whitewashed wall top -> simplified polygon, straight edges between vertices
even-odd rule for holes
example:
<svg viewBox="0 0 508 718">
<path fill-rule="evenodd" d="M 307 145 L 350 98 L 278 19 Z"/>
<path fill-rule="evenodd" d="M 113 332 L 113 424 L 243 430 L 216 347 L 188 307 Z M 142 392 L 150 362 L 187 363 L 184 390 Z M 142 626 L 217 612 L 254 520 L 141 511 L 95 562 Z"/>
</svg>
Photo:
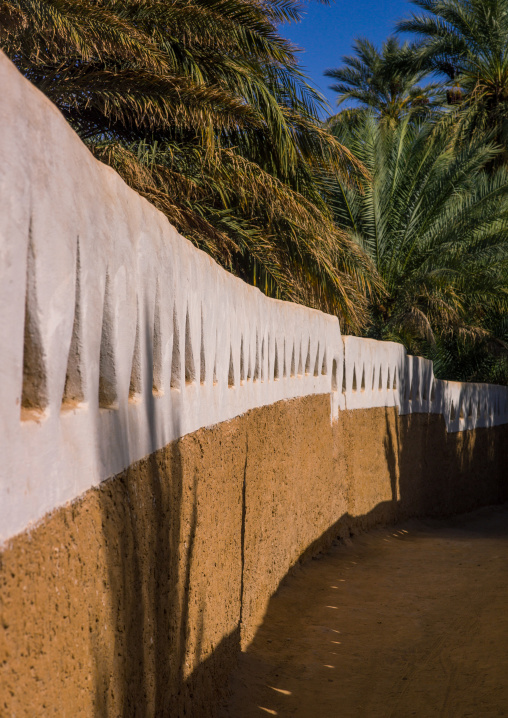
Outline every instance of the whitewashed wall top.
<svg viewBox="0 0 508 718">
<path fill-rule="evenodd" d="M 235 417 L 255 407 L 301 396 L 330 393 L 333 419 L 341 409 L 398 406 L 401 412 L 428 411 L 443 414 L 449 431 L 494 425 L 508 420 L 508 390 L 502 387 L 456 384 L 434 380 L 431 362 L 408 356 L 400 345 L 348 337 L 342 339 L 337 318 L 294 304 L 273 300 L 231 275 L 177 233 L 161 213 L 130 189 L 113 170 L 95 160 L 55 107 L 0 53 L 0 432 L 0 544 L 52 510 L 182 435 Z"/>
</svg>

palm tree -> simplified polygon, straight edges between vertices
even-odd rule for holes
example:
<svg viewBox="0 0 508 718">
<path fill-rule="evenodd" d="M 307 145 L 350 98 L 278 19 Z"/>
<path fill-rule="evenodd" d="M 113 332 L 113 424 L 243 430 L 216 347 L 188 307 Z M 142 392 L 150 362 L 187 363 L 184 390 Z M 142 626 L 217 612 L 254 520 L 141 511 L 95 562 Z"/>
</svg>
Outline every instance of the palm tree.
<svg viewBox="0 0 508 718">
<path fill-rule="evenodd" d="M 484 171 L 485 165 L 495 157 L 497 149 L 478 138 L 464 146 L 456 142 L 456 118 L 448 115 L 438 123 L 416 122 L 408 116 L 395 127 L 381 125 L 371 113 L 353 125 L 338 118 L 331 127 L 338 139 L 353 151 L 371 172 L 372 180 L 359 189 L 340 183 L 336 186 L 335 209 L 337 219 L 355 241 L 369 254 L 384 282 L 384 294 L 371 294 L 371 337 L 401 341 L 410 352 L 436 357 L 436 342 L 457 357 L 460 346 L 491 342 L 496 338 L 492 316 L 506 315 L 508 307 L 507 275 L 508 267 L 508 172 L 502 168 L 490 175 Z"/>
<path fill-rule="evenodd" d="M 232 271 L 260 286 L 268 294 L 305 303 L 336 313 L 354 328 L 363 324 L 365 304 L 364 287 L 376 282 L 368 260 L 336 226 L 326 201 L 326 184 L 331 177 L 354 178 L 362 171 L 356 159 L 318 122 L 320 96 L 308 86 L 297 65 L 291 45 L 278 34 L 278 23 L 299 18 L 297 0 L 178 0 L 168 3 L 152 0 L 5 0 L 0 5 L 0 45 L 21 71 L 58 106 L 97 157 L 113 166 L 130 185 L 159 207 L 179 230 Z"/>
<path fill-rule="evenodd" d="M 508 0 L 411 0 L 425 12 L 416 14 L 398 24 L 398 30 L 417 34 L 421 43 L 416 55 L 419 69 L 443 74 L 449 82 L 448 99 L 450 104 L 466 103 L 471 110 L 470 117 L 475 128 L 494 130 L 496 139 L 504 148 L 508 147 Z M 502 158 L 505 162 L 508 157 L 506 150 Z"/>
<path fill-rule="evenodd" d="M 489 330 L 484 338 L 466 339 L 459 342 L 449 337 L 439 337 L 435 346 L 430 348 L 429 358 L 433 359 L 436 376 L 445 377 L 453 381 L 474 382 L 485 382 L 495 384 L 508 384 L 508 323 L 506 319 L 506 314 L 502 315 L 497 314 L 484 318 L 484 323 Z"/>
<path fill-rule="evenodd" d="M 396 123 L 409 112 L 421 114 L 431 109 L 435 103 L 436 85 L 430 85 L 420 88 L 419 84 L 425 77 L 427 72 L 415 69 L 412 61 L 413 49 L 406 42 L 401 46 L 396 38 L 390 37 L 382 46 L 381 53 L 368 39 L 360 38 L 355 41 L 354 46 L 355 55 L 342 57 L 343 67 L 328 70 L 323 74 L 337 81 L 329 87 L 339 94 L 337 105 L 349 100 L 359 102 L 361 107 L 371 110 L 383 120 Z"/>
</svg>

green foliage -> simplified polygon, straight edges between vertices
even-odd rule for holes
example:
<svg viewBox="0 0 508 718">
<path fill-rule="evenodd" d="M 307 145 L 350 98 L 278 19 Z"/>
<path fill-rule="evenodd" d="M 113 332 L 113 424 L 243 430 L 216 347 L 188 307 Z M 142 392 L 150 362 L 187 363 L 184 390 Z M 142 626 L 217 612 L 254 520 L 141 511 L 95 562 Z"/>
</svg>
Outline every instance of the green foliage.
<svg viewBox="0 0 508 718">
<path fill-rule="evenodd" d="M 508 306 L 507 274 L 508 266 L 508 171 L 502 168 L 488 174 L 483 168 L 496 157 L 497 149 L 480 138 L 464 144 L 457 141 L 457 116 L 447 116 L 438 123 L 416 122 L 408 116 L 394 127 L 379 123 L 372 114 L 358 118 L 354 124 L 339 116 L 331 121 L 333 133 L 366 165 L 373 182 L 364 182 L 361 189 L 337 183 L 334 201 L 336 218 L 371 258 L 384 282 L 385 293 L 372 293 L 370 335 L 381 339 L 402 341 L 410 352 L 435 358 L 437 372 L 446 377 L 507 380 L 508 374 L 503 340 L 506 336 L 506 313 Z M 496 353 L 488 352 L 493 345 L 500 349 Z"/>
<path fill-rule="evenodd" d="M 359 38 L 354 43 L 355 55 L 342 57 L 343 67 L 328 70 L 323 74 L 337 81 L 330 87 L 339 94 L 337 105 L 347 101 L 356 101 L 362 107 L 373 111 L 382 121 L 394 123 L 399 121 L 409 113 L 425 116 L 436 106 L 436 97 L 437 85 L 418 86 L 427 73 L 415 67 L 414 56 L 414 48 L 405 43 L 401 46 L 396 38 L 391 37 L 383 44 L 381 52 L 367 39 Z"/>
<path fill-rule="evenodd" d="M 337 313 L 345 325 L 358 328 L 365 320 L 365 287 L 375 286 L 377 280 L 367 259 L 336 226 L 326 201 L 326 187 L 331 178 L 339 176 L 353 183 L 362 169 L 356 159 L 323 128 L 316 115 L 322 99 L 306 83 L 296 63 L 291 45 L 278 34 L 279 23 L 299 18 L 299 5 L 293 0 L 18 0 L 0 2 L 1 46 L 22 72 L 54 102 L 98 158 L 114 167 L 132 187 L 156 204 L 178 229 L 229 269 L 258 285 L 268 294 L 297 301 Z"/>
<path fill-rule="evenodd" d="M 415 55 L 418 69 L 428 72 L 436 72 L 445 76 L 449 82 L 448 97 L 449 105 L 464 104 L 469 108 L 471 128 L 478 130 L 495 131 L 496 140 L 503 146 L 504 151 L 497 161 L 506 163 L 508 150 L 508 0 L 411 0 L 424 12 L 412 14 L 411 18 L 398 24 L 398 30 L 417 34 L 421 42 Z"/>
<path fill-rule="evenodd" d="M 54 101 L 97 158 L 115 168 L 129 184 L 161 210 L 180 231 L 229 270 L 260 287 L 268 295 L 304 303 L 338 315 L 344 331 L 364 332 L 377 338 L 402 341 L 410 351 L 433 358 L 438 377 L 508 383 L 508 171 L 508 0 L 413 0 L 423 12 L 398 25 L 400 29 L 418 34 L 420 43 L 408 46 L 390 37 L 379 51 L 365 39 L 356 40 L 353 55 L 342 58 L 343 66 L 327 72 L 339 94 L 338 102 L 351 101 L 356 105 L 335 115 L 325 126 L 317 119 L 322 101 L 299 70 L 291 45 L 277 31 L 281 23 L 300 19 L 296 0 L 0 0 L 0 45 L 21 71 Z M 448 79 L 447 112 L 439 112 L 442 85 L 421 83 L 436 71 Z"/>
</svg>

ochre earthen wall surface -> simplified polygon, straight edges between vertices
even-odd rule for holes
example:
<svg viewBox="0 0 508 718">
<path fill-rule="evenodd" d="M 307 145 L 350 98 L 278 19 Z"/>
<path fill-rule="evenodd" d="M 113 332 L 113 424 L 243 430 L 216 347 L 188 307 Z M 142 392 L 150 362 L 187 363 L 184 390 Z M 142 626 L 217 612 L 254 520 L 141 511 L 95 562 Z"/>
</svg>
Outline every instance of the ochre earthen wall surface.
<svg viewBox="0 0 508 718">
<path fill-rule="evenodd" d="M 178 440 L 48 516 L 36 528 L 11 540 L 1 556 L 0 583 L 0 716 L 141 717 L 213 716 L 228 675 L 241 649 L 252 639 L 270 598 L 285 575 L 302 558 L 323 549 L 332 539 L 412 515 L 446 514 L 508 499 L 504 452 L 508 436 L 508 426 L 447 434 L 443 417 L 417 414 L 399 417 L 395 408 L 343 411 L 331 426 L 329 394 L 279 402 Z"/>
</svg>

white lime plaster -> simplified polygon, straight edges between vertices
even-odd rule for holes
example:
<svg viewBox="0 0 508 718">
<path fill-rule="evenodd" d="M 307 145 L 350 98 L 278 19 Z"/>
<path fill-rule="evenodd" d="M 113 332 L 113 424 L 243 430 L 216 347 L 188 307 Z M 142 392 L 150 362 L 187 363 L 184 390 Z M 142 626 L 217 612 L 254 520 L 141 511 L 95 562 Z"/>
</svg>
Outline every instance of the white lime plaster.
<svg viewBox="0 0 508 718">
<path fill-rule="evenodd" d="M 331 394 L 332 420 L 340 409 L 399 406 L 401 413 L 424 411 L 443 413 L 449 430 L 455 431 L 505 422 L 508 412 L 507 388 L 434 381 L 431 362 L 407 356 L 400 345 L 350 337 L 341 338 L 338 319 L 308 308 L 270 299 L 226 272 L 177 233 L 161 213 L 125 185 L 114 171 L 95 160 L 54 106 L 0 54 L 0 420 L 0 543 L 25 529 L 48 513 L 176 438 L 276 401 L 315 394 Z M 405 396 L 411 375 L 415 395 Z M 365 389 L 360 387 L 365 367 Z"/>
<path fill-rule="evenodd" d="M 349 336 L 343 336 L 345 369 L 341 382 L 342 397 L 338 400 L 339 408 L 360 409 L 389 406 L 398 406 L 400 414 L 423 413 L 442 414 L 448 431 L 454 432 L 482 427 L 490 427 L 508 422 L 508 387 L 476 383 L 464 383 L 439 380 L 434 377 L 432 361 L 408 355 L 402 345 Z"/>
</svg>

